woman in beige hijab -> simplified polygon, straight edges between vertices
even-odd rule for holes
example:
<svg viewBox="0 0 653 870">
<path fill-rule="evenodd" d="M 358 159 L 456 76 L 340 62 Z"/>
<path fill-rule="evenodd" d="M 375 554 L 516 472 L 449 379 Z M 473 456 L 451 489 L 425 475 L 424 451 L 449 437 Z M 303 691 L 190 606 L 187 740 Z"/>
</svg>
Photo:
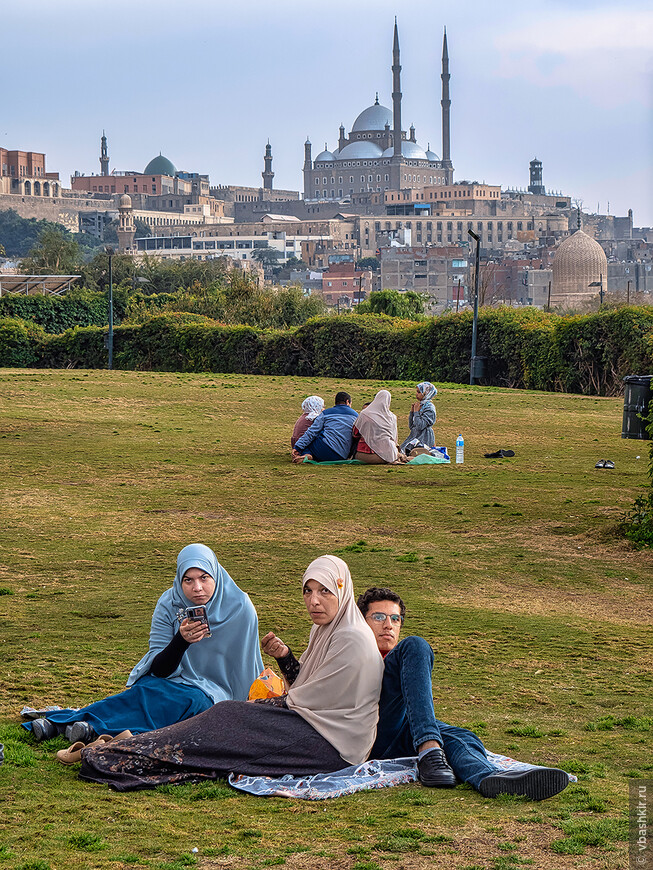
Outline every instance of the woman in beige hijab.
<svg viewBox="0 0 653 870">
<path fill-rule="evenodd" d="M 355 459 L 370 464 L 391 464 L 401 461 L 406 461 L 406 457 L 398 449 L 397 419 L 395 414 L 390 411 L 391 393 L 387 390 L 380 390 L 370 404 L 361 410 L 354 426 L 354 434 L 358 433 L 361 437 L 355 455 Z"/>
<path fill-rule="evenodd" d="M 270 631 L 262 640 L 263 651 L 277 658 L 290 688 L 285 696 L 253 702 L 223 701 L 189 720 L 151 732 L 82 751 L 81 779 L 106 783 L 118 791 L 149 788 L 166 783 L 196 782 L 236 774 L 279 776 L 331 772 L 366 760 L 375 738 L 383 665 L 373 634 L 356 606 L 349 568 L 340 558 L 328 555 L 312 561 L 301 580 L 304 601 L 313 624 L 307 649 L 298 662 L 284 643 Z"/>
</svg>

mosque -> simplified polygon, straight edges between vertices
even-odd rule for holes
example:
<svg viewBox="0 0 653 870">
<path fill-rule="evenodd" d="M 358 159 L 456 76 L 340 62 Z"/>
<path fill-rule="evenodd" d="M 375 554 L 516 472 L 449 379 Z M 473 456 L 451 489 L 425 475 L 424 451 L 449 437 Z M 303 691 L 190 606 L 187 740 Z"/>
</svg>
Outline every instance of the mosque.
<svg viewBox="0 0 653 870">
<path fill-rule="evenodd" d="M 397 24 L 395 19 L 392 72 L 393 76 L 392 110 L 379 103 L 378 93 L 374 104 L 363 110 L 355 120 L 348 137 L 342 124 L 339 130 L 338 148 L 330 152 L 327 147 L 312 160 L 310 140 L 305 142 L 304 181 L 304 200 L 336 200 L 360 194 L 423 187 L 427 185 L 448 185 L 453 183 L 453 166 L 450 154 L 450 131 L 449 62 L 446 29 L 443 40 L 442 67 L 442 159 L 430 150 L 430 143 L 425 150 L 417 141 L 415 129 L 412 125 L 408 134 L 402 129 L 401 112 L 400 51 Z"/>
</svg>

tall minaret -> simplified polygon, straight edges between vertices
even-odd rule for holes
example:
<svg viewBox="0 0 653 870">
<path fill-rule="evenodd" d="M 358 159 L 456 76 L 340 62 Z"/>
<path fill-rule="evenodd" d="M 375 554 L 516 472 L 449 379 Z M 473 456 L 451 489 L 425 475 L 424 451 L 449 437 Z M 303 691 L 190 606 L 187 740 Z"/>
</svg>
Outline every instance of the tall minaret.
<svg viewBox="0 0 653 870">
<path fill-rule="evenodd" d="M 103 134 L 101 138 L 101 153 L 100 157 L 101 173 L 102 176 L 109 176 L 109 161 L 107 145 L 107 140 L 104 129 Z"/>
<path fill-rule="evenodd" d="M 305 157 L 303 169 L 304 185 L 304 196 L 306 200 L 313 196 L 311 183 L 312 179 L 312 172 L 313 166 L 311 152 L 311 143 L 308 136 L 304 145 Z"/>
<path fill-rule="evenodd" d="M 393 51 L 393 63 L 392 67 L 393 79 L 393 91 L 392 95 L 393 103 L 393 159 L 401 157 L 402 153 L 401 122 L 401 95 L 400 74 L 401 70 L 397 20 L 395 16 Z"/>
<path fill-rule="evenodd" d="M 449 82 L 450 78 L 448 49 L 447 42 L 446 29 L 445 27 L 443 41 L 442 68 L 441 78 L 442 80 L 442 97 L 441 101 L 442 111 L 442 163 L 444 168 L 448 170 L 453 170 L 450 151 L 450 107 L 451 103 L 449 89 Z M 453 173 L 450 172 L 447 179 L 448 183 L 453 183 Z"/>
<path fill-rule="evenodd" d="M 270 142 L 268 141 L 265 149 L 264 162 L 264 170 L 262 174 L 263 180 L 263 185 L 264 189 L 271 190 L 273 189 L 273 181 L 274 173 L 272 170 L 272 155 Z"/>
</svg>

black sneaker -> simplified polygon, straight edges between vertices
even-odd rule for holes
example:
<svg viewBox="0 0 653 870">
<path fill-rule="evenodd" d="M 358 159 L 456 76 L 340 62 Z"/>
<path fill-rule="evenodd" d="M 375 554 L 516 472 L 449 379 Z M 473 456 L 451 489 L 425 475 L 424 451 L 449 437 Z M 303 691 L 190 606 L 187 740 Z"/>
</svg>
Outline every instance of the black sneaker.
<svg viewBox="0 0 653 870">
<path fill-rule="evenodd" d="M 479 791 L 484 797 L 494 798 L 501 794 L 524 796 L 537 801 L 549 798 L 565 789 L 569 783 L 569 778 L 567 773 L 559 769 L 551 768 L 535 768 L 524 772 L 498 772 L 483 779 L 479 785 Z"/>
<path fill-rule="evenodd" d="M 81 742 L 87 744 L 95 740 L 98 736 L 90 724 L 85 721 L 78 721 L 66 726 L 65 733 L 65 737 L 70 743 Z"/>
<path fill-rule="evenodd" d="M 431 787 L 454 787 L 457 783 L 455 775 L 447 760 L 443 750 L 439 746 L 427 751 L 417 762 L 419 780 L 424 786 Z"/>
<path fill-rule="evenodd" d="M 57 736 L 58 730 L 56 726 L 48 720 L 44 718 L 38 718 L 33 720 L 32 725 L 32 732 L 37 742 L 41 742 Z"/>
</svg>

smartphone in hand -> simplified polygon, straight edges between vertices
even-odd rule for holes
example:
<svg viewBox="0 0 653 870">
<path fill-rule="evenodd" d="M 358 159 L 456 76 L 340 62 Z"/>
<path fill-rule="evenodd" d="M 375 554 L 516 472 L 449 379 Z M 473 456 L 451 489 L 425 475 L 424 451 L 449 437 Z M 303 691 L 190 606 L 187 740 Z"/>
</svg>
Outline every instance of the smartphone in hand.
<svg viewBox="0 0 653 870">
<path fill-rule="evenodd" d="M 211 634 L 206 607 L 202 605 L 200 606 L 188 607 L 185 611 L 185 615 L 188 620 L 193 622 L 197 621 L 207 626 L 209 630 L 205 636 L 210 638 Z"/>
</svg>

